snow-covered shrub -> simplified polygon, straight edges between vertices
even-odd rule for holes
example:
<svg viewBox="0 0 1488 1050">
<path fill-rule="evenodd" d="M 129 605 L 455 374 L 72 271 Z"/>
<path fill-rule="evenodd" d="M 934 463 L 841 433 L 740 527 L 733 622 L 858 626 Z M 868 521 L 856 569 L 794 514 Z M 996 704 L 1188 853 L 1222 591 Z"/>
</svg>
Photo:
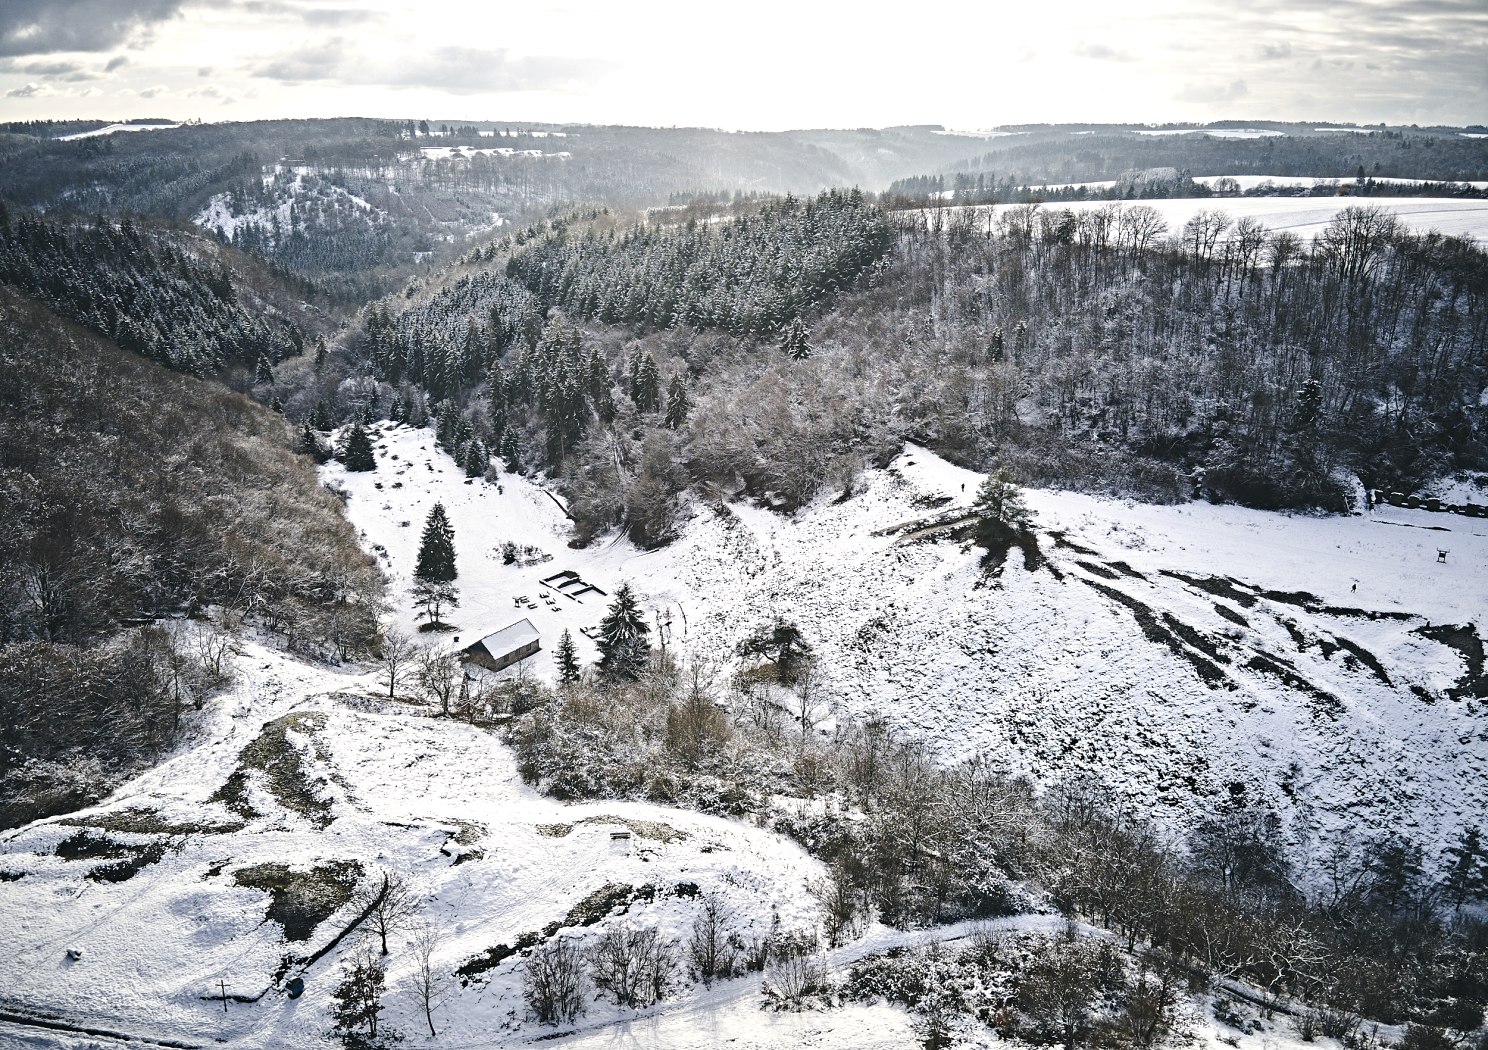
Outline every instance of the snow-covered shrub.
<svg viewBox="0 0 1488 1050">
<path fill-rule="evenodd" d="M 615 1002 L 622 1007 L 645 1008 L 663 999 L 674 989 L 677 970 L 677 953 L 675 945 L 663 939 L 657 928 L 632 926 L 628 923 L 619 923 L 609 928 L 588 950 L 589 972 L 596 987 L 612 996 Z"/>
<path fill-rule="evenodd" d="M 553 1024 L 570 1023 L 584 1012 L 587 989 L 583 953 L 575 941 L 568 939 L 555 939 L 535 948 L 523 964 L 523 986 L 524 998 L 541 1023 Z"/>
</svg>

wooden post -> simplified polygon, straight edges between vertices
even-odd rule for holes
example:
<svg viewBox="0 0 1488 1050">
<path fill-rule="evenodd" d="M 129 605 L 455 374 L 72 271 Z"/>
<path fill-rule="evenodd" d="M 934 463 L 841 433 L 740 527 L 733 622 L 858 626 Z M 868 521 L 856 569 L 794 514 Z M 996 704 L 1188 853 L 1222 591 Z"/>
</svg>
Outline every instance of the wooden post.
<svg viewBox="0 0 1488 1050">
<path fill-rule="evenodd" d="M 227 997 L 225 991 L 225 980 L 220 980 L 219 982 L 221 989 L 221 996 L 223 1005 L 224 1013 L 227 1013 L 228 1009 L 227 1002 Z"/>
</svg>

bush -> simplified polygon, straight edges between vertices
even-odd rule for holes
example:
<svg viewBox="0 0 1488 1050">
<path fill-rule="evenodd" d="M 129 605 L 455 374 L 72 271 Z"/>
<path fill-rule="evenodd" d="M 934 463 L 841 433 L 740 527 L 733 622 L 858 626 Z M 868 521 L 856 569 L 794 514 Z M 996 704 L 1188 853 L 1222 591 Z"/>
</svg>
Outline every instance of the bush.
<svg viewBox="0 0 1488 1050">
<path fill-rule="evenodd" d="M 535 949 L 525 962 L 523 970 L 523 988 L 525 1001 L 541 1023 L 550 1024 L 570 1023 L 584 1012 L 587 987 L 583 966 L 583 954 L 572 940 L 553 940 Z"/>
<path fill-rule="evenodd" d="M 589 950 L 590 973 L 596 987 L 612 996 L 617 1005 L 636 1008 L 648 1007 L 662 1000 L 673 988 L 677 968 L 676 951 L 673 945 L 663 940 L 656 928 L 620 924 L 609 928 Z"/>
</svg>

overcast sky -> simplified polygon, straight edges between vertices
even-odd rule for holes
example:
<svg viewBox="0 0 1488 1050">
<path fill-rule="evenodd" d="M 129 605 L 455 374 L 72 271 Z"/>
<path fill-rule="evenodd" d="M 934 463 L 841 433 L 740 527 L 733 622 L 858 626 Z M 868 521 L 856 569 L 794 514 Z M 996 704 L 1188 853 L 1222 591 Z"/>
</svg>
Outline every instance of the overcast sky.
<svg viewBox="0 0 1488 1050">
<path fill-rule="evenodd" d="M 1066 0 L 1054 3 L 948 0 L 931 4 L 825 4 L 794 0 L 707 4 L 691 0 L 579 0 L 522 3 L 391 0 L 0 0 L 0 115 L 9 120 L 47 117 L 251 119 L 267 117 L 360 115 L 411 118 L 689 125 L 749 129 L 937 123 L 964 130 L 1024 122 L 1254 119 L 1463 124 L 1488 122 L 1488 0 Z"/>
</svg>

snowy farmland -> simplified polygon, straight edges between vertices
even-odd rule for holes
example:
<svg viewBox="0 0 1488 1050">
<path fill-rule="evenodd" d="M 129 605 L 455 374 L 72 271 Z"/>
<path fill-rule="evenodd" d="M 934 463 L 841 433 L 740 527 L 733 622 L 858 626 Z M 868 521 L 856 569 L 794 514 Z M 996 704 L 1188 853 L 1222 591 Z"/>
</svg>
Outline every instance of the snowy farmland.
<svg viewBox="0 0 1488 1050">
<path fill-rule="evenodd" d="M 1167 222 L 1170 232 L 1176 232 L 1199 211 L 1222 211 L 1234 219 L 1250 217 L 1274 231 L 1288 231 L 1310 238 L 1323 231 L 1341 211 L 1351 207 L 1376 207 L 1397 218 L 1409 230 L 1419 233 L 1434 231 L 1449 235 L 1488 240 L 1488 200 L 1447 198 L 1329 197 L 1241 197 L 1216 199 L 1206 198 L 1160 199 L 1118 202 L 1100 201 L 1057 202 L 1039 206 L 1047 210 L 1066 210 L 1076 213 L 1113 206 L 1125 208 L 1144 206 L 1155 208 Z M 972 207 L 980 216 L 1026 205 L 993 205 Z"/>
</svg>

